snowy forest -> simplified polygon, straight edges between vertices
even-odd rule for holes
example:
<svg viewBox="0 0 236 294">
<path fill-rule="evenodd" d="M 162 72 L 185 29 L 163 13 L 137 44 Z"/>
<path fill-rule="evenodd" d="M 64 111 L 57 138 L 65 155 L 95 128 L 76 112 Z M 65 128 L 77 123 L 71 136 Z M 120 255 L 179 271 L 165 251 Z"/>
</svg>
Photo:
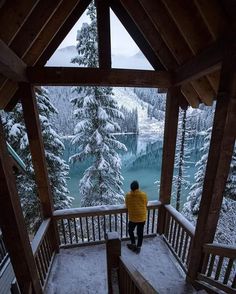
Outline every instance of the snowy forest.
<svg viewBox="0 0 236 294">
<path fill-rule="evenodd" d="M 127 145 L 117 135 L 130 133 L 148 138 L 151 132 L 157 137 L 163 135 L 165 112 L 166 95 L 158 93 L 157 89 L 94 87 L 42 87 L 36 89 L 36 96 L 44 143 L 49 176 L 52 190 L 55 209 L 70 208 L 73 204 L 73 198 L 80 197 L 80 206 L 90 206 L 123 203 L 125 192 L 123 188 L 124 176 L 122 172 L 122 165 L 121 154 L 127 154 Z M 199 209 L 211 135 L 215 104 L 211 107 L 200 105 L 197 109 L 189 108 L 185 110 L 180 109 L 175 161 L 175 170 L 172 191 L 172 205 L 179 211 L 191 222 L 195 225 Z M 11 113 L 1 114 L 8 143 L 15 149 L 26 165 L 26 171 L 22 174 L 17 174 L 17 182 L 19 194 L 24 214 L 29 231 L 33 233 L 37 229 L 41 219 L 33 168 L 22 110 L 20 102 Z M 225 191 L 216 237 L 216 241 L 225 244 L 236 244 L 236 149 L 235 149 Z M 83 25 L 77 36 L 78 41 L 76 46 L 77 54 L 71 61 L 75 66 L 98 67 L 97 30 L 95 6 L 90 5 L 87 13 L 91 22 Z M 81 166 L 84 162 L 88 165 L 83 172 L 83 176 L 76 179 L 77 183 L 76 189 L 79 195 L 69 192 L 68 183 L 70 170 L 74 164 Z M 70 142 L 73 151 L 68 160 L 65 159 L 65 142 Z M 157 149 L 151 150 L 152 142 L 146 146 L 145 152 L 150 154 L 157 151 Z M 200 157 L 195 163 L 191 160 L 193 153 L 199 151 Z M 195 174 L 190 174 L 190 164 L 195 166 Z M 135 162 L 141 159 L 142 155 L 147 165 L 147 158 L 143 152 Z M 158 187 L 153 180 L 153 185 L 158 198 Z M 186 200 L 182 195 L 187 188 L 188 194 Z M 158 153 L 158 158 L 162 155 Z"/>
</svg>

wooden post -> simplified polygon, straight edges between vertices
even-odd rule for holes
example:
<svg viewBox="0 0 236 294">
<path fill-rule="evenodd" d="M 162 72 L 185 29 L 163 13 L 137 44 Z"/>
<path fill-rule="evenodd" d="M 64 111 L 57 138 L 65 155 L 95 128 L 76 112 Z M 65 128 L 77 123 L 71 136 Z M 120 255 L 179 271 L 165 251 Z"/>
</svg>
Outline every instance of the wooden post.
<svg viewBox="0 0 236 294">
<path fill-rule="evenodd" d="M 51 235 L 56 252 L 60 251 L 59 250 L 59 238 L 56 224 L 53 220 L 53 202 L 51 189 L 48 174 L 44 149 L 42 136 L 37 105 L 36 99 L 33 87 L 27 83 L 20 83 L 19 86 L 21 95 L 21 99 L 24 117 L 26 127 L 28 136 L 30 149 L 35 173 L 36 181 L 38 189 L 38 194 L 41 205 L 42 213 L 44 218 L 52 218 L 53 225 Z"/>
<path fill-rule="evenodd" d="M 8 153 L 2 125 L 0 120 L 0 223 L 5 245 L 9 254 L 11 261 L 21 293 L 30 293 L 31 289 L 35 293 L 42 293 L 42 289 L 39 280 L 35 263 L 26 228 L 19 198 L 17 191 L 15 178 L 11 166 L 11 162 Z"/>
<path fill-rule="evenodd" d="M 121 255 L 121 241 L 119 237 L 117 232 L 109 232 L 107 233 L 106 244 L 107 266 L 107 270 L 108 288 L 108 293 L 111 294 L 113 293 L 112 281 L 114 276 L 113 273 L 119 266 L 119 258 Z"/>
<path fill-rule="evenodd" d="M 204 182 L 202 195 L 194 239 L 190 257 L 190 261 L 187 276 L 190 281 L 194 281 L 202 266 L 203 258 L 203 254 L 202 249 L 204 244 L 213 242 L 222 203 L 225 186 L 228 175 L 236 137 L 236 73 L 234 63 L 235 65 L 236 58 L 235 53 L 231 54 L 227 52 L 225 60 L 223 61 L 219 88 L 213 126 L 210 146 Z"/>
<path fill-rule="evenodd" d="M 162 205 L 159 210 L 158 215 L 158 226 L 157 231 L 160 235 L 164 233 L 165 221 L 165 213 L 164 204 L 169 204 L 171 199 L 172 181 L 173 177 L 174 165 L 175 154 L 177 131 L 178 125 L 179 101 L 180 87 L 174 87 L 168 89 L 167 95 L 166 108 L 165 125 L 164 138 L 163 149 L 162 162 L 161 179 L 159 200 L 161 201 Z"/>
</svg>

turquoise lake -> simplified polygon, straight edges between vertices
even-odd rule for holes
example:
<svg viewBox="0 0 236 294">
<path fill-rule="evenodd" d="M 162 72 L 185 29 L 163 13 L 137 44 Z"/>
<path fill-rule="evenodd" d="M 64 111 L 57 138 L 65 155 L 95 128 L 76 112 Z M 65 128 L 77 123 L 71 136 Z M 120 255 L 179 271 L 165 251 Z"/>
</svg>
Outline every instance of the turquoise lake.
<svg viewBox="0 0 236 294">
<path fill-rule="evenodd" d="M 134 180 L 138 180 L 140 184 L 140 188 L 147 193 L 149 200 L 157 200 L 159 197 L 159 191 L 158 184 L 155 182 L 160 180 L 163 140 L 161 139 L 155 140 L 146 136 L 124 134 L 126 135 L 118 135 L 117 138 L 126 145 L 127 151 L 120 154 L 122 162 L 122 175 L 124 179 L 122 188 L 125 194 L 130 190 L 130 183 Z M 74 198 L 72 206 L 75 207 L 80 207 L 80 198 L 78 184 L 85 170 L 90 165 L 89 161 L 85 162 L 70 165 L 70 179 L 68 179 L 68 186 L 70 193 Z M 201 155 L 200 148 L 203 140 L 195 139 L 190 142 L 188 148 L 190 150 L 187 165 L 188 167 L 187 172 L 188 178 L 191 184 L 194 182 L 194 176 L 196 169 L 195 163 L 200 159 Z M 75 147 L 71 144 L 69 139 L 64 141 L 65 147 L 64 159 L 68 162 L 69 157 L 75 153 L 76 151 Z M 181 205 L 185 202 L 189 192 L 189 187 L 185 190 L 182 189 L 181 200 Z M 175 205 L 175 196 L 173 192 L 172 199 L 172 204 Z"/>
</svg>

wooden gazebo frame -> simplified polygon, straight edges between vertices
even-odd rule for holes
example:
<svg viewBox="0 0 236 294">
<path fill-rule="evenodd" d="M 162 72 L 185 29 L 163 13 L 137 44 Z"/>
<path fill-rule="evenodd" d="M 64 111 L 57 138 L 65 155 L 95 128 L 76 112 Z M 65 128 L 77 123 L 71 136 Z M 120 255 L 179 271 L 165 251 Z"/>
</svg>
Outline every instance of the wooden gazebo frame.
<svg viewBox="0 0 236 294">
<path fill-rule="evenodd" d="M 0 5 L 0 109 L 11 111 L 20 99 L 21 100 L 38 189 L 38 193 L 44 218 L 53 218 L 53 206 L 34 90 L 35 85 L 83 85 L 149 87 L 167 89 L 167 99 L 160 192 L 161 209 L 159 209 L 158 232 L 162 234 L 165 228 L 166 211 L 163 206 L 170 203 L 178 120 L 179 105 L 184 108 L 188 106 L 197 107 L 201 102 L 211 106 L 216 99 L 216 107 L 209 153 L 199 214 L 192 246 L 187 277 L 193 283 L 203 262 L 202 256 L 204 244 L 213 242 L 222 202 L 223 193 L 230 166 L 236 135 L 236 64 L 235 17 L 236 9 L 234 1 L 218 0 L 205 1 L 197 0 L 188 1 L 154 0 L 96 0 L 99 44 L 99 68 L 83 68 L 43 67 L 47 61 L 88 6 L 91 0 L 60 0 L 14 1 L 2 0 Z M 34 293 L 40 293 L 41 289 L 21 209 L 2 126 L 0 128 L 0 225 L 19 285 L 23 293 L 28 293 L 31 286 Z M 110 7 L 112 9 L 144 54 L 153 67 L 155 71 L 118 69 L 111 69 L 110 27 L 109 14 Z M 55 224 L 51 229 L 52 245 L 59 250 Z"/>
</svg>

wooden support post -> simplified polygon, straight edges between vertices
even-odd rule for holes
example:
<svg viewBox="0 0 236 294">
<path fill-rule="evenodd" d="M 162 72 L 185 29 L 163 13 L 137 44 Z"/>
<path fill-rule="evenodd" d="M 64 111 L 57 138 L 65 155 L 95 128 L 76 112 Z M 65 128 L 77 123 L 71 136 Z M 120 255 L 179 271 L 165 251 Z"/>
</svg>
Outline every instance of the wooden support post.
<svg viewBox="0 0 236 294">
<path fill-rule="evenodd" d="M 227 52 L 226 57 L 222 65 L 222 69 L 218 94 L 210 146 L 204 182 L 202 195 L 194 239 L 190 257 L 190 261 L 187 276 L 190 281 L 194 281 L 202 266 L 203 258 L 203 254 L 202 249 L 204 244 L 213 242 L 222 203 L 225 186 L 228 175 L 236 137 L 236 71 L 234 65 L 236 60 L 236 56 Z"/>
<path fill-rule="evenodd" d="M 35 263 L 26 228 L 19 198 L 17 191 L 15 179 L 11 166 L 11 162 L 9 157 L 5 139 L 4 138 L 3 128 L 0 120 L 0 223 L 5 245 L 9 254 L 11 261 L 21 292 L 22 293 L 42 293 L 42 289 L 39 280 Z"/>
<path fill-rule="evenodd" d="M 21 83 L 19 86 L 21 94 L 21 99 L 24 117 L 27 132 L 28 136 L 30 149 L 35 173 L 36 181 L 38 189 L 38 194 L 41 205 L 42 213 L 44 218 L 52 218 L 53 212 L 53 202 L 51 189 L 48 174 L 44 149 L 42 136 L 37 105 L 36 99 L 33 87 L 27 83 Z M 59 247 L 58 233 L 56 223 L 54 223 L 51 236 L 54 244 L 54 248 L 58 253 Z"/>
<path fill-rule="evenodd" d="M 179 87 L 174 87 L 168 89 L 167 95 L 166 108 L 165 125 L 164 138 L 163 149 L 162 164 L 161 177 L 160 192 L 159 199 L 163 205 L 160 207 L 158 215 L 158 226 L 157 230 L 159 234 L 163 234 L 165 225 L 165 213 L 164 204 L 169 204 L 171 199 L 172 181 L 173 177 L 174 165 L 175 153 L 177 132 L 178 124 L 179 102 L 178 96 L 182 96 Z"/>
<path fill-rule="evenodd" d="M 119 265 L 119 258 L 121 255 L 121 241 L 119 237 L 117 232 L 109 232 L 107 234 L 106 241 L 106 245 L 107 265 L 107 271 L 108 289 L 108 293 L 111 294 L 113 293 L 112 281 L 114 276 L 115 271 L 118 269 Z"/>
<path fill-rule="evenodd" d="M 109 1 L 105 0 L 96 0 L 95 3 L 96 3 L 97 13 L 98 38 L 99 63 L 99 67 L 101 68 L 105 68 L 106 69 L 111 68 L 111 47 L 110 26 L 110 12 Z"/>
</svg>

